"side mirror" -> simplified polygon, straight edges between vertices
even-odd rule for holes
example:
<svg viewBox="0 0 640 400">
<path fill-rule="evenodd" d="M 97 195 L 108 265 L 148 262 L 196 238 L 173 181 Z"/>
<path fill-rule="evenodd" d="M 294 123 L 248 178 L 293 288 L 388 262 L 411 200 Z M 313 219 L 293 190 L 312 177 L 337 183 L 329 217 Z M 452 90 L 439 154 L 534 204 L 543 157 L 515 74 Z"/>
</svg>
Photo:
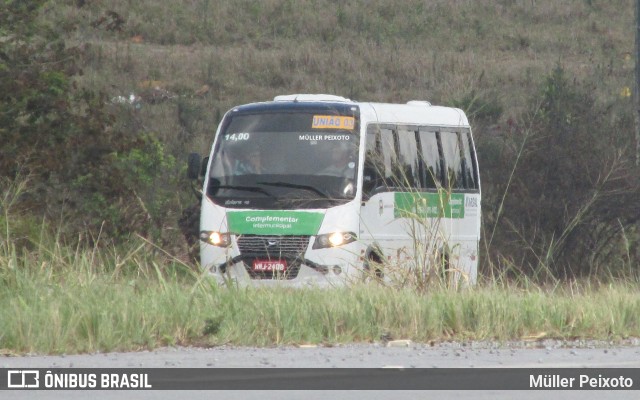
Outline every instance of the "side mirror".
<svg viewBox="0 0 640 400">
<path fill-rule="evenodd" d="M 204 157 L 201 163 L 200 173 L 200 177 L 204 177 L 206 173 L 207 166 L 209 161 L 209 156 L 205 156 L 207 157 Z"/>
<path fill-rule="evenodd" d="M 200 154 L 196 153 L 191 153 L 188 155 L 187 166 L 187 175 L 188 179 L 195 180 L 199 178 L 199 177 L 203 175 L 202 170 L 202 162 Z M 205 166 L 206 169 L 206 163 Z"/>
</svg>

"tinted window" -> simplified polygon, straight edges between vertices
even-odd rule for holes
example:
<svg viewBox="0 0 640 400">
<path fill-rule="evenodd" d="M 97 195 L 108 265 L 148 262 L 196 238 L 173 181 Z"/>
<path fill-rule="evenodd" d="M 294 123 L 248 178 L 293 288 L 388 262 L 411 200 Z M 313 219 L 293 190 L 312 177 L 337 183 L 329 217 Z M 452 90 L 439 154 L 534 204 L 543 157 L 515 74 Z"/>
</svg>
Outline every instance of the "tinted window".
<svg viewBox="0 0 640 400">
<path fill-rule="evenodd" d="M 460 133 L 460 140 L 462 148 L 462 167 L 463 171 L 464 183 L 465 188 L 470 189 L 478 189 L 478 184 L 477 179 L 476 168 L 471 147 L 471 138 L 469 132 L 465 131 Z"/>
<path fill-rule="evenodd" d="M 478 189 L 478 177 L 470 133 L 467 129 L 460 132 L 443 130 L 433 127 L 424 126 L 420 127 L 385 125 L 372 125 L 368 128 L 365 166 L 374 171 L 374 176 L 365 183 L 365 192 L 369 192 L 375 188 L 387 187 L 393 190 L 397 188 L 430 189 L 446 188 L 455 189 Z"/>
<path fill-rule="evenodd" d="M 440 135 L 445 167 L 447 186 L 452 189 L 464 189 L 464 178 L 462 166 L 461 151 L 459 144 L 458 134 L 454 132 L 441 131 Z"/>
<path fill-rule="evenodd" d="M 397 130 L 398 154 L 399 186 L 414 188 L 420 188 L 420 163 L 417 151 L 418 147 L 416 139 L 416 133 L 414 128 L 401 127 Z"/>
<path fill-rule="evenodd" d="M 384 128 L 380 130 L 380 137 L 382 161 L 383 162 L 381 174 L 387 187 L 399 186 L 396 177 L 398 174 L 398 160 L 395 149 L 395 142 L 393 134 L 393 130 Z"/>
<path fill-rule="evenodd" d="M 442 186 L 441 178 L 442 176 L 442 168 L 437 136 L 435 131 L 431 131 L 426 128 L 420 128 L 419 134 L 420 146 L 420 155 L 423 167 L 423 184 L 426 189 L 434 189 Z"/>
<path fill-rule="evenodd" d="M 381 155 L 379 137 L 379 127 L 375 125 L 369 125 L 367 129 L 366 140 L 366 146 L 364 172 L 364 177 L 363 188 L 365 193 L 369 193 L 373 190 L 381 183 L 379 178 L 384 170 L 384 164 Z"/>
</svg>

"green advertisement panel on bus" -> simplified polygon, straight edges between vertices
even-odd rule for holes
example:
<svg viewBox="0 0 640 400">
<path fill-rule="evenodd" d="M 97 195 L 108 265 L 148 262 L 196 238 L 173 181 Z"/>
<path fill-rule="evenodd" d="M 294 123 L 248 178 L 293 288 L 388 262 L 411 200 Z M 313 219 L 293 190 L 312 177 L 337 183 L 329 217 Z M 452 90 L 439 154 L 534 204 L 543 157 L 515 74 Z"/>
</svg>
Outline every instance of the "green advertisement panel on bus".
<svg viewBox="0 0 640 400">
<path fill-rule="evenodd" d="M 288 211 L 277 210 L 269 211 L 245 211 L 227 212 L 227 219 L 229 231 L 238 234 L 275 235 L 316 235 L 324 217 L 324 213 L 314 212 Z"/>
<path fill-rule="evenodd" d="M 460 219 L 464 218 L 464 203 L 465 195 L 462 193 L 450 193 L 443 191 L 436 193 L 402 192 L 396 192 L 394 195 L 395 208 L 394 206 L 394 218 L 445 218 Z"/>
</svg>

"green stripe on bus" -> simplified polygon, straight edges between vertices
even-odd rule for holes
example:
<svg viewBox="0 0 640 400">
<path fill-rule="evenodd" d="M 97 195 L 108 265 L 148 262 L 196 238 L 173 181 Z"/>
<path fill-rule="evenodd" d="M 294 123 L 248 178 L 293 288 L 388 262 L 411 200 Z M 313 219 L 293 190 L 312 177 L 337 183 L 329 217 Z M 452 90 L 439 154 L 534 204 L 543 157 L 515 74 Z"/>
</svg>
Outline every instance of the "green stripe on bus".
<svg viewBox="0 0 640 400">
<path fill-rule="evenodd" d="M 238 234 L 275 235 L 313 235 L 317 234 L 325 214 L 316 212 L 307 212 L 272 210 L 270 211 L 227 211 L 227 218 L 229 231 Z"/>
<path fill-rule="evenodd" d="M 398 192 L 394 193 L 394 203 L 395 201 L 394 214 L 394 218 L 445 218 L 460 219 L 464 218 L 464 193 L 450 193 L 442 191 L 438 193 L 426 193 Z"/>
</svg>

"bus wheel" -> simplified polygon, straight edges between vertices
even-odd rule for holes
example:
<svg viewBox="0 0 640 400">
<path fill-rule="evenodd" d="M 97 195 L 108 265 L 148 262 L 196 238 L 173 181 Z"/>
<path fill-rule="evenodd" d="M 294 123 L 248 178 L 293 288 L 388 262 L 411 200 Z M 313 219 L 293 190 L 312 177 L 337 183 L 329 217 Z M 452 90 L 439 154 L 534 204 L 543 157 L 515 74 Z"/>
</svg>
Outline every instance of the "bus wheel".
<svg viewBox="0 0 640 400">
<path fill-rule="evenodd" d="M 457 275 L 451 265 L 450 256 L 448 251 L 444 250 L 438 253 L 437 262 L 437 272 L 440 279 L 444 287 L 449 288 L 454 288 L 457 286 L 456 277 Z"/>
<path fill-rule="evenodd" d="M 382 259 L 377 251 L 371 251 L 366 258 L 364 265 L 363 277 L 365 282 L 375 280 L 380 281 L 384 278 L 383 265 Z"/>
</svg>

